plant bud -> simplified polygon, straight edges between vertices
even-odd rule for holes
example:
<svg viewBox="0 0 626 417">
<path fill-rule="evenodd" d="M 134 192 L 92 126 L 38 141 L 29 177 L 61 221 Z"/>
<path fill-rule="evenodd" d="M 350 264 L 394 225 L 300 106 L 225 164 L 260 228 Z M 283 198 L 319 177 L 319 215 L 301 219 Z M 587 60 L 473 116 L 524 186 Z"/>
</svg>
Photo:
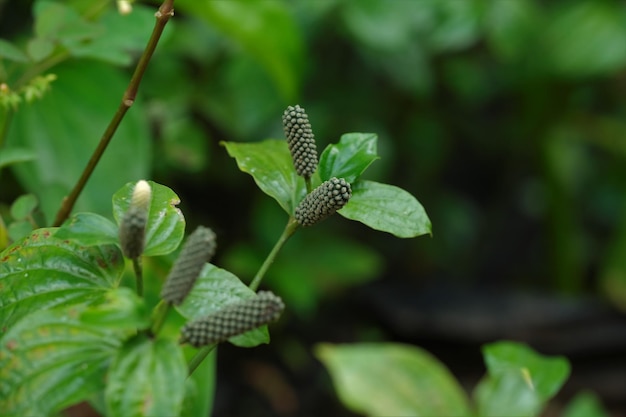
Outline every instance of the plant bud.
<svg viewBox="0 0 626 417">
<path fill-rule="evenodd" d="M 352 195 L 350 184 L 346 182 L 343 178 L 340 179 L 333 177 L 316 188 L 301 201 L 295 210 L 295 218 L 300 225 L 305 226 L 311 226 L 323 220 L 333 214 L 344 206 L 348 202 Z"/>
<path fill-rule="evenodd" d="M 284 130 L 287 139 L 288 145 L 294 164 L 295 169 L 298 175 L 308 178 L 315 172 L 318 164 L 318 157 L 316 145 L 313 133 L 305 110 L 298 105 L 294 106 L 289 106 L 285 111 L 282 118 Z"/>
<path fill-rule="evenodd" d="M 148 218 L 148 212 L 151 199 L 151 186 L 145 181 L 140 179 L 134 187 L 130 205 L 120 224 L 119 235 L 120 242 L 123 254 L 128 258 L 133 259 L 138 258 L 144 252 L 145 238 L 145 230 Z"/>
<path fill-rule="evenodd" d="M 172 267 L 161 292 L 161 296 L 165 301 L 178 306 L 186 297 L 191 290 L 203 268 L 206 262 L 210 261 L 214 254 L 216 249 L 216 236 L 212 230 L 203 226 L 199 226 L 187 239 L 179 256 Z"/>
<path fill-rule="evenodd" d="M 285 307 L 281 298 L 268 291 L 261 291 L 254 297 L 228 305 L 212 314 L 186 324 L 182 329 L 182 341 L 187 342 L 196 347 L 224 341 L 230 338 L 269 323 L 278 319 Z"/>
</svg>

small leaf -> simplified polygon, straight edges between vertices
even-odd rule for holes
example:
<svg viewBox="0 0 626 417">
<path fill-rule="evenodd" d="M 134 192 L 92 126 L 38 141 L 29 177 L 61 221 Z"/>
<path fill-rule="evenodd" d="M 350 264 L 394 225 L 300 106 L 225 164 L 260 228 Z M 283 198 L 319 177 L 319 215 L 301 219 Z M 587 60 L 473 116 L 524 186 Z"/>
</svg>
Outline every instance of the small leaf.
<svg viewBox="0 0 626 417">
<path fill-rule="evenodd" d="M 120 335 L 107 328 L 81 323 L 77 318 L 83 306 L 76 306 L 66 309 L 40 310 L 19 322 L 4 334 L 0 343 L 0 404 L 3 416 L 45 416 L 53 414 L 68 406 L 83 400 L 104 387 L 104 379 L 109 360 L 121 344 Z"/>
<path fill-rule="evenodd" d="M 339 345 L 321 344 L 316 347 L 315 354 L 324 363 L 332 377 L 334 385 L 341 400 L 352 411 L 369 416 L 471 416 L 467 398 L 462 389 L 447 369 L 429 353 L 416 347 L 405 345 L 388 343 L 384 344 L 361 343 L 350 345 Z"/>
<path fill-rule="evenodd" d="M 175 341 L 167 339 L 152 340 L 140 334 L 126 343 L 112 362 L 107 378 L 105 396 L 109 417 L 176 416 L 180 415 L 185 392 L 185 382 L 187 375 L 187 367 L 181 347 Z"/>
<path fill-rule="evenodd" d="M 43 38 L 32 38 L 27 44 L 27 50 L 28 54 L 33 61 L 38 62 L 44 59 L 50 55 L 54 50 L 54 44 L 50 40 Z"/>
<path fill-rule="evenodd" d="M 604 409 L 598 397 L 591 392 L 585 391 L 576 395 L 565 408 L 561 417 L 609 417 L 609 413 Z"/>
<path fill-rule="evenodd" d="M 431 233 L 431 223 L 422 205 L 410 194 L 401 188 L 371 181 L 357 181 L 352 187 L 352 196 L 348 204 L 338 211 L 339 214 L 348 219 L 359 221 L 376 230 L 385 231 L 402 238 L 414 237 Z"/>
<path fill-rule="evenodd" d="M 78 213 L 69 218 L 57 231 L 55 235 L 58 239 L 71 239 L 80 245 L 91 246 L 109 244 L 115 244 L 119 246 L 118 231 L 118 226 L 105 217 L 92 213 Z"/>
<path fill-rule="evenodd" d="M 8 226 L 8 234 L 12 241 L 16 241 L 24 238 L 32 232 L 33 228 L 32 224 L 26 220 L 21 220 L 12 222 Z"/>
<path fill-rule="evenodd" d="M 377 154 L 377 135 L 372 133 L 349 133 L 342 136 L 338 144 L 330 145 L 324 150 L 320 158 L 319 169 L 321 180 L 325 181 L 333 177 L 343 178 L 350 183 L 354 182 L 375 160 L 379 158 Z"/>
<path fill-rule="evenodd" d="M 56 228 L 48 228 L 35 230 L 26 238 L 15 243 L 0 253 L 0 323 L 7 329 L 21 318 L 31 313 L 58 305 L 74 304 L 101 296 L 103 292 L 116 285 L 124 269 L 122 254 L 117 246 L 107 245 L 84 247 L 71 240 L 58 239 L 55 235 Z"/>
<path fill-rule="evenodd" d="M 548 400 L 554 396 L 564 383 L 570 371 L 569 363 L 564 357 L 548 357 L 540 355 L 525 345 L 512 342 L 498 342 L 483 347 L 483 352 L 489 375 L 483 379 L 477 387 L 474 394 L 480 415 L 485 416 L 534 416 L 540 413 L 542 408 Z"/>
<path fill-rule="evenodd" d="M 190 320 L 209 315 L 225 306 L 255 296 L 254 292 L 241 282 L 239 278 L 227 271 L 210 264 L 206 264 L 194 287 L 181 305 L 175 308 L 185 317 Z M 264 343 L 269 343 L 269 334 L 266 325 L 229 339 L 231 343 L 243 347 L 252 347 Z"/>
<path fill-rule="evenodd" d="M 0 155 L 0 169 L 6 166 L 13 164 L 32 160 L 36 158 L 35 152 L 25 148 L 7 148 L 1 150 Z"/>
<path fill-rule="evenodd" d="M 33 211 L 38 205 L 38 201 L 35 195 L 31 194 L 27 194 L 21 196 L 17 198 L 11 206 L 10 211 L 12 217 L 16 220 L 22 220 L 27 218 Z"/>
<path fill-rule="evenodd" d="M 179 245 L 184 236 L 185 220 L 181 211 L 176 207 L 180 202 L 179 198 L 170 188 L 148 180 L 152 190 L 152 193 L 146 230 L 144 256 L 156 256 L 168 254 L 175 250 Z M 135 182 L 131 182 L 124 186 L 113 195 L 113 213 L 118 225 L 124 214 L 129 208 Z"/>
<path fill-rule="evenodd" d="M 132 290 L 126 287 L 120 287 L 109 290 L 105 293 L 102 300 L 98 303 L 91 305 L 80 314 L 80 321 L 89 325 L 109 327 L 109 328 L 130 330 L 145 329 L 150 326 L 150 315 L 144 300 L 140 297 Z"/>
<path fill-rule="evenodd" d="M 228 154 L 235 159 L 240 170 L 251 175 L 261 190 L 275 199 L 290 216 L 294 213 L 295 207 L 306 194 L 304 180 L 296 174 L 286 140 L 266 140 L 258 143 L 245 143 L 221 142 L 226 147 Z"/>
<path fill-rule="evenodd" d="M 5 59 L 17 62 L 28 62 L 28 56 L 12 43 L 4 39 L 0 39 L 0 59 L 4 58 Z"/>
</svg>

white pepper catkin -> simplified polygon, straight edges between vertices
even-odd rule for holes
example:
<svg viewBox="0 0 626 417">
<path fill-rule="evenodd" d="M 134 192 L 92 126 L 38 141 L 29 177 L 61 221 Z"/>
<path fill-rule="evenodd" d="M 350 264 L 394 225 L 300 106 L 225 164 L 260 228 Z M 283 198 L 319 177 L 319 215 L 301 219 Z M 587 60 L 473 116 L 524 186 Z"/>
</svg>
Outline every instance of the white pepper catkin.
<svg viewBox="0 0 626 417">
<path fill-rule="evenodd" d="M 316 188 L 299 203 L 295 210 L 295 218 L 297 222 L 303 226 L 311 226 L 323 220 L 333 214 L 344 206 L 348 202 L 352 195 L 350 184 L 342 178 L 340 179 L 333 177 Z"/>
<path fill-rule="evenodd" d="M 298 105 L 294 106 L 290 106 L 285 110 L 282 118 L 284 131 L 297 174 L 308 179 L 317 169 L 318 159 L 316 144 L 308 117 L 304 109 Z"/>
<path fill-rule="evenodd" d="M 285 307 L 281 298 L 268 291 L 259 291 L 254 297 L 228 305 L 212 314 L 195 320 L 186 324 L 182 329 L 182 341 L 187 342 L 196 347 L 204 346 L 209 344 L 222 342 L 230 338 L 269 323 L 278 319 Z"/>
<path fill-rule="evenodd" d="M 120 244 L 124 255 L 128 258 L 133 259 L 137 258 L 144 252 L 145 238 L 145 230 L 148 218 L 148 214 L 151 197 L 151 187 L 145 180 L 139 180 L 134 188 L 129 207 L 124 215 L 120 224 L 119 233 Z"/>
<path fill-rule="evenodd" d="M 175 305 L 179 305 L 186 297 L 191 290 L 203 268 L 206 262 L 210 261 L 214 254 L 216 249 L 216 237 L 214 233 L 210 228 L 199 226 L 194 231 L 187 239 L 179 256 L 172 267 L 161 292 L 162 299 Z"/>
</svg>

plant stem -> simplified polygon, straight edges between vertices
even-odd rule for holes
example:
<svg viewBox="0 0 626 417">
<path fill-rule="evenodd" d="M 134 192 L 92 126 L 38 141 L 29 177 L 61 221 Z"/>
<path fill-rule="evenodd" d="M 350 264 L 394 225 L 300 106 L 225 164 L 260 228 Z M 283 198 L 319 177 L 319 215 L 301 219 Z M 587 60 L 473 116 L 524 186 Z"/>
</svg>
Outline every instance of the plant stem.
<svg viewBox="0 0 626 417">
<path fill-rule="evenodd" d="M 309 177 L 305 177 L 305 182 L 307 193 L 311 193 L 312 189 L 311 182 L 311 178 Z"/>
<path fill-rule="evenodd" d="M 156 21 L 154 28 L 146 47 L 136 66 L 135 71 L 123 96 L 120 104 L 117 110 L 102 136 L 98 145 L 87 164 L 81 176 L 68 196 L 64 198 L 60 209 L 57 214 L 53 226 L 60 226 L 68 217 L 79 196 L 111 140 L 125 114 L 134 102 L 139 86 L 148 64 L 154 52 L 165 26 L 173 14 L 173 6 L 174 0 L 165 0 L 155 15 Z"/>
<path fill-rule="evenodd" d="M 188 375 L 191 375 L 208 355 L 214 350 L 217 345 L 215 343 L 203 347 L 197 351 L 195 355 L 190 361 L 188 367 Z"/>
<path fill-rule="evenodd" d="M 171 304 L 165 300 L 161 300 L 154 310 L 153 317 L 153 323 L 151 329 L 152 335 L 157 335 L 160 331 L 165 321 L 166 316 L 169 311 Z"/>
<path fill-rule="evenodd" d="M 267 257 L 250 284 L 249 288 L 256 291 L 260 283 L 270 266 L 274 261 L 278 253 L 282 247 L 291 236 L 296 231 L 300 224 L 291 216 L 282 234 Z"/>
<path fill-rule="evenodd" d="M 136 279 L 136 290 L 137 294 L 141 297 L 143 297 L 143 272 L 141 262 L 141 258 L 139 255 L 139 257 L 132 259 L 133 267 Z"/>
</svg>

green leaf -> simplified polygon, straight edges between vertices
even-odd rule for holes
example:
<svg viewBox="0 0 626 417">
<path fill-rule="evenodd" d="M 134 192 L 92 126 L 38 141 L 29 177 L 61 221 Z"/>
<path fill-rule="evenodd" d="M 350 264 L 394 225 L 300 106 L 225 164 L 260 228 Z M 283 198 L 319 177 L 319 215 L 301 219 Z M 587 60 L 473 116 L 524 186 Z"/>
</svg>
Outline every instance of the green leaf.
<svg viewBox="0 0 626 417">
<path fill-rule="evenodd" d="M 188 387 L 185 398 L 181 415 L 185 417 L 210 416 L 214 400 L 216 376 L 216 365 L 217 351 L 213 350 L 201 363 L 186 381 L 195 383 L 192 387 Z M 197 353 L 197 349 L 187 346 L 182 349 L 186 355 L 187 363 Z"/>
<path fill-rule="evenodd" d="M 285 99 L 290 102 L 296 96 L 300 86 L 304 59 L 304 49 L 301 32 L 294 18 L 284 3 L 278 2 L 203 2 L 183 0 L 177 3 L 177 7 L 204 20 L 214 27 L 225 33 L 232 39 L 239 43 L 246 51 L 258 61 L 273 78 L 275 83 Z"/>
<path fill-rule="evenodd" d="M 571 76 L 575 77 L 607 74 L 623 68 L 626 63 L 626 43 L 614 40 L 626 38 L 626 28 L 624 24 L 625 15 L 621 5 L 610 2 L 576 2 L 572 3 L 563 3 L 563 7 L 556 9 L 553 18 L 548 20 L 549 24 L 543 36 L 543 41 L 546 46 L 544 57 L 552 72 L 564 76 Z"/>
<path fill-rule="evenodd" d="M 4 328 L 8 328 L 21 318 L 31 313 L 58 305 L 76 304 L 102 295 L 102 293 L 116 285 L 124 269 L 123 257 L 118 247 L 113 245 L 105 245 L 85 247 L 74 241 L 65 239 L 59 239 L 55 236 L 56 228 L 34 230 L 27 238 L 13 244 L 0 253 L 0 322 Z"/>
<path fill-rule="evenodd" d="M 376 230 L 388 232 L 398 237 L 405 238 L 414 237 L 431 233 L 431 223 L 422 205 L 410 194 L 401 188 L 371 181 L 358 181 L 351 186 L 353 194 L 349 202 L 338 213 L 348 219 L 359 221 Z"/>
<path fill-rule="evenodd" d="M 181 347 L 175 341 L 168 339 L 151 340 L 143 335 L 139 335 L 126 343 L 112 362 L 108 375 L 105 396 L 108 411 L 107 415 L 113 417 L 172 416 L 180 415 L 185 392 L 185 382 L 187 375 L 187 368 Z"/>
<path fill-rule="evenodd" d="M 158 256 L 170 253 L 178 247 L 184 236 L 185 220 L 181 211 L 176 207 L 180 202 L 179 198 L 170 188 L 148 180 L 152 191 L 148 220 L 146 227 L 145 245 L 144 256 Z M 136 183 L 132 182 L 125 185 L 113 195 L 113 213 L 118 225 L 130 206 L 133 191 Z"/>
<path fill-rule="evenodd" d="M 175 308 L 186 318 L 191 320 L 208 315 L 217 311 L 229 304 L 253 297 L 255 293 L 241 282 L 239 278 L 227 271 L 208 263 L 202 271 L 195 285 L 183 303 Z M 264 343 L 269 343 L 269 333 L 266 325 L 229 339 L 231 343 L 243 347 L 252 347 Z"/>
<path fill-rule="evenodd" d="M 106 327 L 129 330 L 145 329 L 150 326 L 150 314 L 144 300 L 140 297 L 132 290 L 126 287 L 118 287 L 107 291 L 100 302 L 92 304 L 80 314 L 80 321 L 89 325 Z"/>
<path fill-rule="evenodd" d="M 240 170 L 251 175 L 261 190 L 276 200 L 289 215 L 293 214 L 296 206 L 306 194 L 306 190 L 303 179 L 296 174 L 286 140 L 266 140 L 258 143 L 244 143 L 222 142 L 230 156 L 235 158 Z"/>
<path fill-rule="evenodd" d="M 3 335 L 0 344 L 0 409 L 5 417 L 39 416 L 50 415 L 68 406 L 83 400 L 104 387 L 106 369 L 111 358 L 120 345 L 120 335 L 107 328 L 89 325 L 79 322 L 78 317 L 83 306 L 75 306 L 68 308 L 37 311 L 26 319 L 20 321 Z"/>
<path fill-rule="evenodd" d="M 342 136 L 338 144 L 330 145 L 324 150 L 320 158 L 319 169 L 321 180 L 325 181 L 333 177 L 343 178 L 350 183 L 354 182 L 375 160 L 379 158 L 377 154 L 377 135 L 372 133 L 349 133 Z"/>
<path fill-rule="evenodd" d="M 477 386 L 475 396 L 481 416 L 532 416 L 537 415 L 548 400 L 554 396 L 561 387 L 569 375 L 570 367 L 568 361 L 562 357 L 550 357 L 542 356 L 523 344 L 504 341 L 483 346 L 483 352 L 489 375 Z"/>
<path fill-rule="evenodd" d="M 32 232 L 33 228 L 32 224 L 26 220 L 20 220 L 12 222 L 8 225 L 8 234 L 13 242 L 24 238 Z"/>
<path fill-rule="evenodd" d="M 98 25 L 93 33 L 85 32 L 88 36 L 93 37 L 88 43 L 77 37 L 63 36 L 62 42 L 73 56 L 83 58 L 93 58 L 102 60 L 115 65 L 130 65 L 139 52 L 145 47 L 154 26 L 155 19 L 154 8 L 135 3 L 132 13 L 123 15 L 113 8 L 109 8 L 98 21 Z M 168 36 L 169 31 L 165 31 L 160 41 L 164 42 Z"/>
<path fill-rule="evenodd" d="M 376 344 L 370 343 L 339 345 L 321 344 L 316 346 L 315 353 L 328 369 L 338 394 L 343 403 L 354 412 L 371 416 L 471 416 L 467 398 L 462 389 L 447 369 L 429 353 L 416 347 L 406 345 L 387 343 Z"/>
<path fill-rule="evenodd" d="M 609 417 L 609 413 L 605 410 L 597 396 L 591 392 L 581 392 L 575 396 L 565 408 L 561 417 Z"/>
<path fill-rule="evenodd" d="M 13 61 L 18 62 L 28 62 L 28 56 L 12 43 L 4 39 L 0 39 L 0 59 L 2 58 Z"/>
<path fill-rule="evenodd" d="M 38 201 L 35 195 L 31 194 L 27 194 L 21 196 L 17 198 L 11 206 L 10 211 L 12 217 L 16 220 L 22 220 L 28 217 L 38 205 Z"/>
<path fill-rule="evenodd" d="M 48 57 L 54 50 L 54 46 L 53 42 L 48 39 L 42 38 L 32 38 L 27 44 L 27 50 L 28 54 L 33 61 L 37 62 L 42 60 Z"/>
<path fill-rule="evenodd" d="M 99 215 L 92 213 L 77 213 L 68 219 L 57 231 L 55 236 L 60 239 L 71 239 L 80 244 L 86 246 L 90 246 L 108 244 L 114 244 L 119 245 L 118 232 L 118 226 L 108 219 Z"/>
<path fill-rule="evenodd" d="M 53 219 L 63 198 L 68 194 L 81 174 L 98 143 L 128 83 L 128 75 L 108 65 L 93 61 L 71 61 L 53 68 L 58 78 L 54 83 L 53 94 L 45 94 L 42 99 L 21 107 L 14 115 L 7 137 L 7 145 L 11 147 L 32 149 L 38 155 L 36 160 L 15 165 L 11 167 L 19 182 L 27 191 L 35 194 L 39 197 L 42 210 L 49 222 Z M 151 155 L 147 121 L 139 100 L 134 103 L 132 111 L 128 112 L 77 202 L 74 212 L 92 212 L 106 216 L 110 215 L 110 196 L 128 181 L 147 177 Z"/>
<path fill-rule="evenodd" d="M 36 158 L 35 152 L 25 148 L 10 148 L 6 149 L 0 149 L 0 169 L 6 166 L 17 163 L 22 162 L 30 161 Z"/>
</svg>

